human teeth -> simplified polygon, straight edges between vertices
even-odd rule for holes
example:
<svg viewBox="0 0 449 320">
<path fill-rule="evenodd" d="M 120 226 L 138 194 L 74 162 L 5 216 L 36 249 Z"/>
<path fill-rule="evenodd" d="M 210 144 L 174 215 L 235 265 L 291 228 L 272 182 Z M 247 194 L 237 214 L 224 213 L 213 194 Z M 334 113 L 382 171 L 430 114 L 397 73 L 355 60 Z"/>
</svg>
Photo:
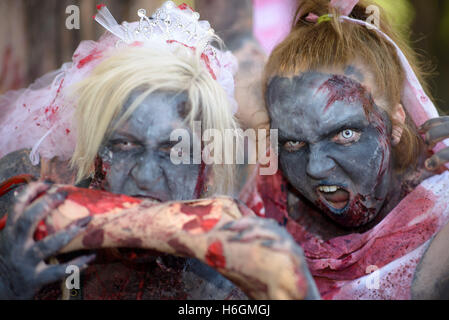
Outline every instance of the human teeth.
<svg viewBox="0 0 449 320">
<path fill-rule="evenodd" d="M 319 191 L 327 193 L 331 193 L 335 192 L 340 188 L 336 186 L 320 186 L 319 189 Z"/>
</svg>

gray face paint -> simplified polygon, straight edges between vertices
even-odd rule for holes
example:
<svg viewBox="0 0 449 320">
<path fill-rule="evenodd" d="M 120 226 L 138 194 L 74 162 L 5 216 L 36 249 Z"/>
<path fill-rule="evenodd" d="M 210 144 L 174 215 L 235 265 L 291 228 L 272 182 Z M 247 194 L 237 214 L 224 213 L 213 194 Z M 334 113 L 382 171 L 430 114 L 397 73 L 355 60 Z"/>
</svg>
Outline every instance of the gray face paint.
<svg viewBox="0 0 449 320">
<path fill-rule="evenodd" d="M 285 176 L 294 188 L 338 224 L 345 227 L 359 227 L 373 220 L 385 204 L 392 184 L 391 131 L 391 124 L 386 113 L 376 106 L 371 96 L 360 83 L 345 76 L 309 72 L 292 78 L 275 77 L 270 81 L 267 92 L 267 99 L 272 129 L 279 129 L 280 155 L 280 166 Z"/>
<path fill-rule="evenodd" d="M 176 165 L 171 162 L 170 157 L 171 149 L 178 141 L 170 142 L 170 133 L 176 129 L 185 129 L 193 136 L 190 127 L 184 122 L 187 94 L 175 94 L 168 92 L 155 92 L 145 99 L 125 122 L 106 139 L 100 149 L 99 154 L 102 164 L 103 175 L 102 188 L 110 192 L 139 197 L 153 198 L 162 201 L 195 199 L 195 189 L 200 171 L 200 165 L 190 164 L 184 164 Z M 130 96 L 122 112 L 126 110 L 138 96 L 137 92 Z"/>
</svg>

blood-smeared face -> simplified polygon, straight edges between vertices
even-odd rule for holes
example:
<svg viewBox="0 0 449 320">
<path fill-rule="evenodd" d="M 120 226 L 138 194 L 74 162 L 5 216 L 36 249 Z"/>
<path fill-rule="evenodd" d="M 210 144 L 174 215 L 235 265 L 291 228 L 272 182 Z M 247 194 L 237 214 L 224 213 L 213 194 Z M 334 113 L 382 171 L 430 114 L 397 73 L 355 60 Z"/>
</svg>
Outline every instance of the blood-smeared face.
<svg viewBox="0 0 449 320">
<path fill-rule="evenodd" d="M 186 164 L 174 165 L 170 159 L 171 148 L 179 141 L 170 141 L 170 135 L 174 129 L 186 129 L 193 138 L 192 130 L 185 122 L 184 116 L 187 98 L 187 94 L 176 94 L 164 92 L 155 92 L 148 96 L 119 128 L 109 136 L 100 149 L 99 156 L 102 161 L 102 169 L 105 176 L 102 182 L 102 188 L 110 192 L 138 197 L 152 198 L 159 201 L 182 200 L 194 199 L 197 195 L 195 191 L 200 171 L 200 165 L 192 164 Z M 124 107 L 123 113 L 131 105 L 138 95 L 134 93 Z"/>
<path fill-rule="evenodd" d="M 339 225 L 346 227 L 359 227 L 373 220 L 384 204 L 389 192 L 392 178 L 391 138 L 391 124 L 386 113 L 376 106 L 369 92 L 359 82 L 344 75 L 327 74 L 315 72 L 309 72 L 292 78 L 274 77 L 270 82 L 266 94 L 272 129 L 279 129 L 280 157 L 280 164 L 282 171 L 293 187 Z"/>
</svg>

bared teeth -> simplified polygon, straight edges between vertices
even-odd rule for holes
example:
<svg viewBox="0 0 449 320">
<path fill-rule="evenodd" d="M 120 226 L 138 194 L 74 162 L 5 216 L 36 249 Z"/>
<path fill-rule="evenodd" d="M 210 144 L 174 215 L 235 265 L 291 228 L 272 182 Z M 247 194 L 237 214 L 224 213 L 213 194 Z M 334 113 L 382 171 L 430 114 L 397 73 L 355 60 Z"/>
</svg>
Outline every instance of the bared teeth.
<svg viewBox="0 0 449 320">
<path fill-rule="evenodd" d="M 337 191 L 337 190 L 341 188 L 337 186 L 322 186 L 318 187 L 318 190 L 325 193 L 333 193 Z"/>
</svg>

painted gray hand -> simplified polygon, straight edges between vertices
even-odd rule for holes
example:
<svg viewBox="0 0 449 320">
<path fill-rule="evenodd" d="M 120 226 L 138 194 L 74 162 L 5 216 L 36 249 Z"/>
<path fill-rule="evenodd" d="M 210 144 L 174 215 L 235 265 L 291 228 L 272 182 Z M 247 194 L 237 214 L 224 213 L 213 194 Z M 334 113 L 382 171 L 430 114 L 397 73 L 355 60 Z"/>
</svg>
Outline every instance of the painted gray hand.
<svg viewBox="0 0 449 320">
<path fill-rule="evenodd" d="M 53 209 L 58 207 L 64 200 L 66 195 L 61 193 L 47 194 L 41 197 L 52 185 L 45 183 L 36 183 L 24 191 L 16 205 L 14 211 L 8 217 L 6 226 L 0 233 L 0 299 L 31 299 L 39 289 L 48 284 L 63 279 L 66 275 L 66 269 L 70 264 L 83 269 L 96 257 L 94 255 L 86 256 L 81 256 L 65 264 L 55 265 L 48 265 L 45 260 L 54 255 L 80 233 L 84 231 L 91 218 L 83 219 L 74 224 L 66 230 L 58 233 L 41 241 L 34 241 L 33 235 L 38 223 L 44 219 Z"/>
<path fill-rule="evenodd" d="M 420 127 L 420 133 L 425 135 L 425 142 L 430 148 L 434 148 L 435 144 L 446 139 L 449 139 L 449 116 L 445 116 L 443 117 L 435 118 L 429 120 Z M 426 169 L 432 171 L 439 169 L 440 167 L 449 162 L 449 148 L 445 148 L 434 155 L 425 162 Z"/>
</svg>

